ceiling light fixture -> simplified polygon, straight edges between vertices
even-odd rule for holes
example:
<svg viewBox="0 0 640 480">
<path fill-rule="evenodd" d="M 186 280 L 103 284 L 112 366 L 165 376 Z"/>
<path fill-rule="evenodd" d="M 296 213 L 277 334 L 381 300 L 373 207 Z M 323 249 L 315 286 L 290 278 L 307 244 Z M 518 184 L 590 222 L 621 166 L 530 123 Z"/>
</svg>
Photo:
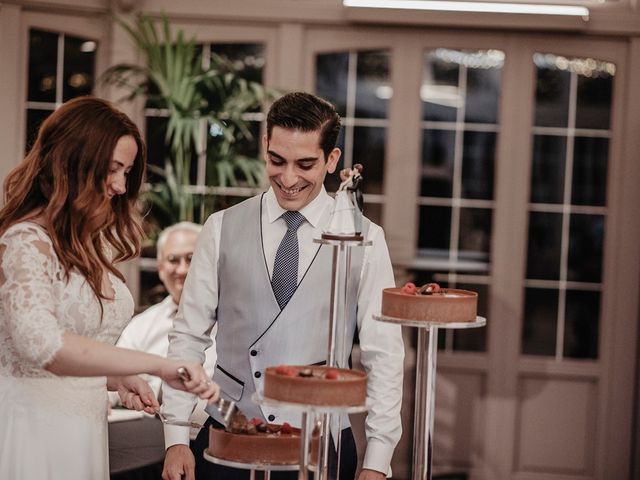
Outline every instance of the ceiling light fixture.
<svg viewBox="0 0 640 480">
<path fill-rule="evenodd" d="M 491 13 L 532 14 L 545 15 L 573 16 L 582 17 L 586 22 L 589 18 L 589 9 L 581 6 L 514 3 L 467 1 L 425 0 L 343 0 L 343 5 L 347 7 L 364 8 L 400 9 L 413 10 L 444 11 L 464 12 Z"/>
</svg>

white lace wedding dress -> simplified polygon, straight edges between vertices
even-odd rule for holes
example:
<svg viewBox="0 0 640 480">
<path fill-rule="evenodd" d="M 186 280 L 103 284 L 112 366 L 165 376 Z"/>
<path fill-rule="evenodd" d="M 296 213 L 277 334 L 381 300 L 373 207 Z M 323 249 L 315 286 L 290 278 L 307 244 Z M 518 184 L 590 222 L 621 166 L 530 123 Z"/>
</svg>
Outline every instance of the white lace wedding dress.
<svg viewBox="0 0 640 480">
<path fill-rule="evenodd" d="M 55 254 L 49 237 L 43 228 L 33 223 L 25 222 L 12 226 L 0 238 L 0 479 L 23 480 L 108 480 L 107 409 L 106 377 L 81 378 L 56 376 L 43 369 L 61 346 L 63 331 L 72 332 L 113 344 L 133 313 L 133 302 L 127 287 L 116 277 L 109 275 L 115 296 L 114 301 L 103 301 L 104 313 L 101 318 L 100 306 L 89 285 L 80 274 L 72 272 L 67 282 L 62 267 Z"/>
</svg>

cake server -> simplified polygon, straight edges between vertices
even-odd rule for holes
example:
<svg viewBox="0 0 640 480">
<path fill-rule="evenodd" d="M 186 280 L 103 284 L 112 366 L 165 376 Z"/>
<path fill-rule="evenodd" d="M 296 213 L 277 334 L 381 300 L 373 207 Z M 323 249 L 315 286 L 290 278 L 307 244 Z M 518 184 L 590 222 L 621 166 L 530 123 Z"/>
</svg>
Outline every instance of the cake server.
<svg viewBox="0 0 640 480">
<path fill-rule="evenodd" d="M 222 423 L 226 428 L 234 421 L 239 421 L 247 424 L 247 419 L 237 406 L 235 401 L 219 398 L 216 403 L 217 409 L 221 416 Z M 182 367 L 178 368 L 178 374 L 183 381 L 188 381 L 190 378 L 187 370 Z M 163 423 L 169 423 L 177 425 L 176 421 L 170 420 L 164 421 L 163 419 Z M 190 422 L 182 422 L 185 423 L 192 423 Z M 190 425 L 182 425 L 185 426 L 192 426 Z"/>
</svg>

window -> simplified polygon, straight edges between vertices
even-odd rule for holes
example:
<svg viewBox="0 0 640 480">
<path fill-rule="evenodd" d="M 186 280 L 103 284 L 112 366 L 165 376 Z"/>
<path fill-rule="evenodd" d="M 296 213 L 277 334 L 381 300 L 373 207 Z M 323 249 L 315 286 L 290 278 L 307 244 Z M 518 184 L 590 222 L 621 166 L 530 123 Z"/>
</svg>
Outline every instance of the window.
<svg viewBox="0 0 640 480">
<path fill-rule="evenodd" d="M 389 52 L 385 50 L 365 50 L 321 54 L 316 56 L 316 69 L 315 88 L 317 94 L 334 104 L 341 117 L 343 126 L 338 141 L 338 147 L 342 150 L 343 154 L 337 168 L 338 173 L 342 168 L 350 168 L 356 163 L 362 164 L 364 181 L 363 187 L 366 203 L 366 216 L 376 223 L 381 225 L 381 205 L 383 201 L 383 182 L 385 155 L 386 130 L 388 125 L 388 102 L 392 95 L 389 77 Z M 324 183 L 328 192 L 335 192 L 340 182 L 338 175 L 329 175 Z"/>
<path fill-rule="evenodd" d="M 486 316 L 491 257 L 490 253 L 492 216 L 494 207 L 494 191 L 493 187 L 496 141 L 499 126 L 498 111 L 504 53 L 497 50 L 466 51 L 438 48 L 424 53 L 423 81 L 420 93 L 422 104 L 422 168 L 419 203 L 419 225 L 416 282 L 422 284 L 434 281 L 443 286 L 477 291 L 479 295 L 479 315 Z M 455 332 L 450 330 L 440 337 L 442 349 L 485 351 L 486 328 Z"/>
<path fill-rule="evenodd" d="M 533 156 L 529 213 L 529 223 L 522 354 L 554 356 L 559 360 L 563 358 L 598 358 L 598 348 L 603 250 L 606 215 L 606 193 L 613 84 L 615 64 L 588 58 L 569 58 L 552 54 L 536 53 L 533 58 L 536 69 L 536 97 L 533 136 Z"/>
<path fill-rule="evenodd" d="M 65 101 L 78 96 L 91 94 L 94 84 L 95 60 L 97 44 L 94 40 L 80 38 L 60 33 L 49 32 L 36 29 L 29 29 L 29 54 L 27 108 L 26 148 L 27 152 L 33 143 L 42 122 L 59 106 Z"/>
</svg>

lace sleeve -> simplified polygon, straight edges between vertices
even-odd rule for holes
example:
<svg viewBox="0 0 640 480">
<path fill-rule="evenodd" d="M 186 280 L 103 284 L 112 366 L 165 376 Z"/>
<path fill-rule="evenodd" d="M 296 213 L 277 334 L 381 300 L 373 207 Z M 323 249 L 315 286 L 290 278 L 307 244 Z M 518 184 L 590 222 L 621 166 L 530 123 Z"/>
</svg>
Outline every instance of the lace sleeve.
<svg viewBox="0 0 640 480">
<path fill-rule="evenodd" d="M 34 230 L 39 227 L 10 228 L 0 240 L 0 301 L 4 314 L 0 320 L 4 324 L 0 327 L 6 331 L 12 343 L 13 349 L 24 361 L 40 368 L 48 364 L 62 346 L 62 330 L 59 326 L 55 314 L 56 297 L 54 291 L 55 283 L 61 281 L 56 274 L 55 254 L 51 245 L 41 237 L 45 235 Z"/>
</svg>

